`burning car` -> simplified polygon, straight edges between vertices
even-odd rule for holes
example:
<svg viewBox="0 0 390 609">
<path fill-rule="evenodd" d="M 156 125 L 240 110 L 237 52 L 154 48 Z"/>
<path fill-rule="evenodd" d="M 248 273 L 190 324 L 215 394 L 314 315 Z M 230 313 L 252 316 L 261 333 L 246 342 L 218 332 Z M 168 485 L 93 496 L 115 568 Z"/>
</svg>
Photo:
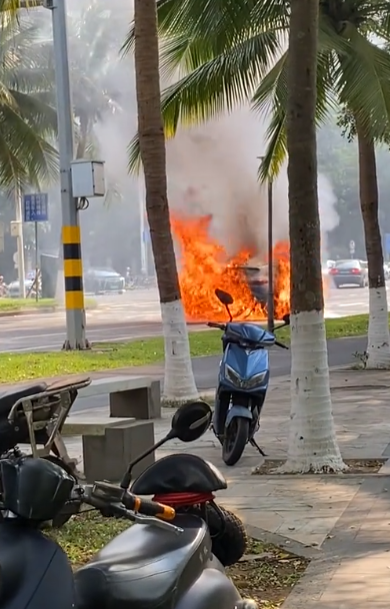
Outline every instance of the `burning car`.
<svg viewBox="0 0 390 609">
<path fill-rule="evenodd" d="M 180 249 L 180 267 L 179 278 L 183 302 L 187 320 L 200 322 L 209 321 L 224 321 L 227 313 L 215 295 L 215 289 L 220 288 L 230 293 L 234 300 L 232 315 L 237 320 L 265 320 L 267 316 L 266 307 L 268 284 L 266 265 L 254 263 L 253 251 L 242 249 L 233 256 L 229 255 L 226 248 L 211 233 L 210 228 L 212 216 L 185 217 L 171 216 L 171 223 L 175 240 Z M 275 318 L 280 319 L 290 310 L 290 272 L 289 243 L 279 241 L 274 248 L 274 265 L 275 269 L 274 288 Z"/>
</svg>

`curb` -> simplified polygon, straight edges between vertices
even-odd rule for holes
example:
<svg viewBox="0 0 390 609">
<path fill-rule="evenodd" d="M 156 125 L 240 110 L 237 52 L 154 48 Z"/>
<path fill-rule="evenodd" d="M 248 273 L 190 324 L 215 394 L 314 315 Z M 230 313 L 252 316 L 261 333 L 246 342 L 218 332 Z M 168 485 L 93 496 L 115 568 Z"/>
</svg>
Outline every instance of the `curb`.
<svg viewBox="0 0 390 609">
<path fill-rule="evenodd" d="M 54 312 L 60 310 L 60 308 L 53 306 L 54 307 L 31 308 L 27 308 L 20 310 L 13 310 L 8 311 L 0 312 L 0 317 L 8 317 L 28 315 L 36 315 Z"/>
<path fill-rule="evenodd" d="M 274 545 L 300 557 L 311 560 L 321 557 L 324 553 L 321 547 L 309 546 L 291 538 L 274 533 L 253 525 L 249 525 L 243 520 L 248 536 L 258 541 Z M 223 506 L 223 500 L 219 503 Z"/>
<path fill-rule="evenodd" d="M 65 313 L 65 308 L 60 306 L 47 306 L 49 307 L 26 308 L 15 310 L 3 311 L 5 312 L 0 311 L 0 317 L 9 317 L 47 314 L 50 313 L 64 311 Z M 91 307 L 85 307 L 85 311 L 89 311 L 96 310 L 100 307 L 96 306 L 93 306 Z"/>
</svg>

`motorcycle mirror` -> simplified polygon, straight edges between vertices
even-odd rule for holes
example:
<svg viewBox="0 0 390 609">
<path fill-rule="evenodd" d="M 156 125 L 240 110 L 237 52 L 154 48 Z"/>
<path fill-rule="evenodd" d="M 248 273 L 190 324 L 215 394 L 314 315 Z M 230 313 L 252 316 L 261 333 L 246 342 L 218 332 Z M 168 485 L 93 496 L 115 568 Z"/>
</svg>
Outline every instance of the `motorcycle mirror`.
<svg viewBox="0 0 390 609">
<path fill-rule="evenodd" d="M 199 401 L 194 403 L 185 404 L 178 408 L 172 419 L 171 426 L 170 438 L 174 437 L 184 442 L 191 442 L 196 440 L 202 436 L 207 431 L 211 424 L 212 412 L 210 406 L 204 402 Z"/>
<path fill-rule="evenodd" d="M 211 426 L 212 410 L 206 402 L 198 402 L 190 403 L 180 406 L 172 418 L 171 429 L 168 434 L 153 446 L 145 451 L 130 463 L 120 485 L 126 491 L 130 485 L 132 476 L 132 469 L 147 456 L 154 452 L 168 441 L 172 439 L 179 439 L 184 442 L 191 442 L 201 437 L 207 430 Z"/>
<path fill-rule="evenodd" d="M 289 326 L 290 324 L 290 314 L 287 314 L 283 316 L 283 320 L 286 326 Z"/>
<path fill-rule="evenodd" d="M 233 304 L 234 301 L 232 296 L 229 293 L 217 288 L 215 291 L 215 294 L 219 301 L 226 307 Z"/>
</svg>

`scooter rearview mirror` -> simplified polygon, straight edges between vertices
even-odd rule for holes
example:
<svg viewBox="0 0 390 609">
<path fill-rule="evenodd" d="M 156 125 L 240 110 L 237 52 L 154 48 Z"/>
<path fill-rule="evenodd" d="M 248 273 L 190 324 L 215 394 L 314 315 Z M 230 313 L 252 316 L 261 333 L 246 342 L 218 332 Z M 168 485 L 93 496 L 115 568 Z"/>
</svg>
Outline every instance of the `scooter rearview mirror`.
<svg viewBox="0 0 390 609">
<path fill-rule="evenodd" d="M 179 439 L 183 442 L 191 442 L 196 440 L 202 436 L 209 428 L 211 423 L 212 413 L 210 406 L 204 402 L 198 401 L 192 403 L 184 404 L 178 408 L 172 419 L 171 426 L 171 433 L 174 437 Z"/>
<path fill-rule="evenodd" d="M 219 301 L 226 307 L 233 304 L 234 301 L 232 296 L 229 293 L 217 288 L 215 291 L 215 294 Z"/>
<path fill-rule="evenodd" d="M 227 292 L 223 290 L 217 288 L 215 291 L 215 294 L 218 299 L 225 307 L 229 317 L 229 318 L 231 322 L 233 318 L 230 311 L 229 306 L 229 305 L 233 304 L 234 300 L 232 296 Z"/>
</svg>

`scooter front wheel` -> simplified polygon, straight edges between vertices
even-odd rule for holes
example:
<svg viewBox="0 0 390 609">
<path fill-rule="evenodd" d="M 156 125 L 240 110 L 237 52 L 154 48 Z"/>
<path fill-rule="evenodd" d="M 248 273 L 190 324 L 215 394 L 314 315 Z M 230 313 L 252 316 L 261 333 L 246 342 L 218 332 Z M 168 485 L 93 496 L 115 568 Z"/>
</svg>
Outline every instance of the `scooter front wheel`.
<svg viewBox="0 0 390 609">
<path fill-rule="evenodd" d="M 242 417 L 234 417 L 226 429 L 223 444 L 222 457 L 226 465 L 231 466 L 235 465 L 238 462 L 242 455 L 249 437 L 249 429 L 250 423 L 249 419 Z"/>
</svg>

